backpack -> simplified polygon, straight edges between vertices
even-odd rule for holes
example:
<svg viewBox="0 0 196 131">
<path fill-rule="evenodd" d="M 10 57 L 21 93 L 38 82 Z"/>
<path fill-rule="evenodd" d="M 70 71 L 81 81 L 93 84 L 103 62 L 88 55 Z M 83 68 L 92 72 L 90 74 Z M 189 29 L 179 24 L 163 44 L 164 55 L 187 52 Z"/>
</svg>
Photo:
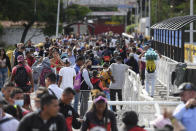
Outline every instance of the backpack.
<svg viewBox="0 0 196 131">
<path fill-rule="evenodd" d="M 42 69 L 41 75 L 40 73 L 39 81 L 40 81 L 39 85 L 45 87 L 45 79 L 47 75 L 53 72 L 51 68 L 45 67 Z"/>
<path fill-rule="evenodd" d="M 20 87 L 25 87 L 26 86 L 28 81 L 29 81 L 29 77 L 28 74 L 24 65 L 20 66 L 17 66 L 17 70 L 14 78 L 16 84 Z"/>
<path fill-rule="evenodd" d="M 81 88 L 81 84 L 85 81 L 83 80 L 82 82 L 82 72 L 80 70 L 79 72 L 76 76 L 74 82 L 74 88 L 75 90 L 79 90 Z"/>
<path fill-rule="evenodd" d="M 156 69 L 156 65 L 154 60 L 147 60 L 146 65 L 146 69 L 148 73 L 154 73 Z"/>
</svg>

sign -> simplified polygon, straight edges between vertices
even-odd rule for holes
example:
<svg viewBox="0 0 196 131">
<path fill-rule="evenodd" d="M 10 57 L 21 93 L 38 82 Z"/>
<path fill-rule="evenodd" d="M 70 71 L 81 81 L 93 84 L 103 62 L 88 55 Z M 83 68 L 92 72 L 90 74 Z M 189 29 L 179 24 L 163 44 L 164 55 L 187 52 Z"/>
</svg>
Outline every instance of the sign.
<svg viewBox="0 0 196 131">
<path fill-rule="evenodd" d="M 180 29 L 179 34 L 179 46 L 181 49 L 182 45 L 182 31 Z"/>
<path fill-rule="evenodd" d="M 173 30 L 172 32 L 172 46 L 174 46 L 175 45 L 174 40 L 175 36 L 175 32 Z"/>
<path fill-rule="evenodd" d="M 178 47 L 178 31 L 175 31 L 175 46 Z"/>
<path fill-rule="evenodd" d="M 156 29 L 154 29 L 154 41 L 156 41 Z"/>
<path fill-rule="evenodd" d="M 163 33 L 163 30 L 160 30 L 160 37 L 161 35 L 160 40 L 161 44 L 163 41 L 163 35 L 162 37 Z"/>
<path fill-rule="evenodd" d="M 165 41 L 165 31 L 167 30 L 163 30 L 163 43 L 167 43 Z"/>
<path fill-rule="evenodd" d="M 171 31 L 169 31 L 169 45 L 171 45 Z"/>
<path fill-rule="evenodd" d="M 168 30 L 166 30 L 166 44 L 168 44 Z"/>
</svg>

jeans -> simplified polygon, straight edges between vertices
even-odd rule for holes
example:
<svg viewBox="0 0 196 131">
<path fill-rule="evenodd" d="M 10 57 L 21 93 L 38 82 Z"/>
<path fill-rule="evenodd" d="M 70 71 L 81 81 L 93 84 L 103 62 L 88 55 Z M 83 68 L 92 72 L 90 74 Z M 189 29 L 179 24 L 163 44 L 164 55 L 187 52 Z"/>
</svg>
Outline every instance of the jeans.
<svg viewBox="0 0 196 131">
<path fill-rule="evenodd" d="M 6 81 L 6 80 L 8 76 L 8 71 L 7 67 L 5 68 L 0 68 L 0 91 L 1 89 Z"/>
<path fill-rule="evenodd" d="M 154 94 L 155 80 L 156 80 L 155 77 L 155 73 L 146 73 L 145 76 L 146 81 L 145 82 L 146 92 L 147 90 L 148 94 L 152 96 L 153 98 Z M 149 85 L 151 84 L 151 94 L 149 90 Z"/>
<path fill-rule="evenodd" d="M 80 113 L 80 117 L 83 118 L 88 109 L 88 103 L 90 92 L 91 91 L 81 91 L 81 100 Z"/>
<path fill-rule="evenodd" d="M 107 100 L 110 100 L 110 95 L 109 91 L 103 91 L 106 96 Z M 111 111 L 112 110 L 112 106 L 110 106 Z"/>
<path fill-rule="evenodd" d="M 74 97 L 74 109 L 77 113 L 78 111 L 78 106 L 80 98 L 80 92 L 77 93 L 77 91 Z"/>
<path fill-rule="evenodd" d="M 111 101 L 116 101 L 116 94 L 117 92 L 118 96 L 119 101 L 122 101 L 122 89 L 110 89 L 110 97 Z M 116 106 L 112 106 L 112 109 L 115 113 L 116 111 Z M 121 108 L 122 110 L 122 105 Z"/>
</svg>

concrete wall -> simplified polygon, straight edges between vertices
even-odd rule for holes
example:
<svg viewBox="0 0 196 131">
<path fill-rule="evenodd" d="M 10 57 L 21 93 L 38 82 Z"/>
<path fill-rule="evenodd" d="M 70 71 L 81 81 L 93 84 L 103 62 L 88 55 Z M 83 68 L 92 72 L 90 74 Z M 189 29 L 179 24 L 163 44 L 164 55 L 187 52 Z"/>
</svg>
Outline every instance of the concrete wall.
<svg viewBox="0 0 196 131">
<path fill-rule="evenodd" d="M 21 37 L 24 29 L 23 27 L 11 27 L 7 28 L 4 28 L 4 34 L 0 39 L 0 41 L 4 42 L 9 45 L 12 45 L 20 42 Z M 31 38 L 33 39 L 31 39 L 33 43 L 39 43 L 45 41 L 45 37 L 41 31 L 41 29 L 35 28 L 31 28 L 28 32 L 27 36 L 26 37 L 26 41 L 30 39 Z"/>
</svg>

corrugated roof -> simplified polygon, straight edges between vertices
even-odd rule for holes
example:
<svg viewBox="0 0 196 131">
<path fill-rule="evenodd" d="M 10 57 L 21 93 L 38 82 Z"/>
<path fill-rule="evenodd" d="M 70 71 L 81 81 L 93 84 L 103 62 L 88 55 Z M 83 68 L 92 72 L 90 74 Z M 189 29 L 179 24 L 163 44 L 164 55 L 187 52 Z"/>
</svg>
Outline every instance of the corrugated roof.
<svg viewBox="0 0 196 131">
<path fill-rule="evenodd" d="M 196 15 L 192 16 L 188 15 L 189 16 L 180 16 L 168 19 L 153 25 L 152 27 L 151 25 L 151 29 L 163 29 L 174 30 L 178 30 L 182 28 L 188 24 L 192 23 L 190 22 L 196 21 Z"/>
</svg>

